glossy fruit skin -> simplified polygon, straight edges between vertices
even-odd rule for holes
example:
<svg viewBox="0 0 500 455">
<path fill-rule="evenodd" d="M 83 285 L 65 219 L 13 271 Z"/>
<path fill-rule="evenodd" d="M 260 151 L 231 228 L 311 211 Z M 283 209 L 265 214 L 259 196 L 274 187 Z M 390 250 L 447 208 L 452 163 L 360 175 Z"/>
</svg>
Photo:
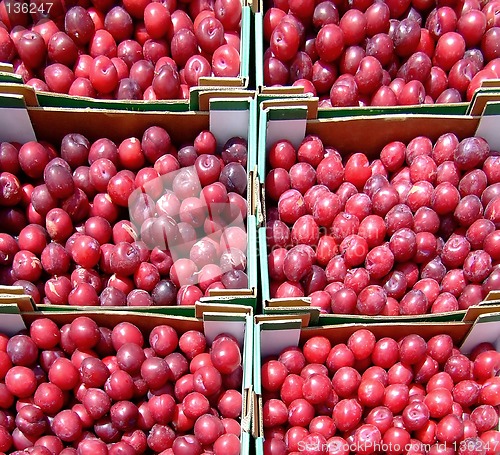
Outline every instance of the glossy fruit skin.
<svg viewBox="0 0 500 455">
<path fill-rule="evenodd" d="M 444 134 L 435 141 L 423 136 L 412 139 L 407 146 L 401 142 L 387 143 L 380 155 L 381 159 L 372 161 L 360 152 L 342 156 L 341 151 L 331 150 L 316 136 L 307 136 L 295 151 L 287 149 L 289 170 L 279 167 L 270 170 L 265 183 L 269 191 L 268 215 L 273 220 L 268 229 L 268 248 L 275 248 L 279 240 L 279 250 L 269 253 L 268 264 L 272 286 L 271 298 L 310 297 L 323 314 L 398 315 L 413 315 L 454 311 L 479 303 L 497 282 L 497 274 L 494 270 L 496 236 L 492 219 L 496 200 L 491 199 L 497 191 L 493 185 L 488 186 L 487 174 L 497 160 L 492 157 L 488 144 L 481 138 L 471 137 L 460 140 L 454 135 Z M 282 165 L 273 152 L 272 161 L 278 166 Z M 316 292 L 328 292 L 332 300 L 329 308 L 326 294 Z M 486 172 L 478 168 L 484 159 Z M 293 163 L 295 153 L 299 162 Z"/>
<path fill-rule="evenodd" d="M 183 147 L 178 154 L 166 129 L 154 126 L 146 130 L 142 138 L 130 137 L 117 144 L 103 137 L 91 144 L 82 134 L 68 134 L 64 136 L 59 150 L 47 143 L 29 142 L 21 146 L 16 159 L 7 145 L 2 146 L 2 163 L 19 174 L 1 173 L 2 201 L 7 208 L 13 203 L 28 214 L 26 222 L 13 216 L 12 221 L 18 225 L 16 241 L 7 233 L 0 238 L 0 256 L 2 283 L 21 285 L 36 303 L 79 306 L 148 306 L 193 305 L 205 294 L 210 295 L 218 289 L 242 289 L 248 287 L 246 218 L 248 209 L 246 200 L 247 174 L 245 167 L 248 153 L 246 140 L 242 136 L 225 141 L 223 150 L 217 150 L 216 138 L 208 131 L 201 131 L 190 146 Z M 198 234 L 201 240 L 208 242 L 209 255 L 202 254 L 195 264 L 189 259 Z M 180 258 L 174 265 L 170 249 L 182 239 Z M 29 178 L 41 179 L 39 185 L 23 184 Z M 177 171 L 179 175 L 169 181 L 165 174 Z M 181 284 L 192 287 L 180 289 Z"/>
<path fill-rule="evenodd" d="M 426 2 L 392 2 L 390 6 L 361 1 L 347 5 L 304 2 L 289 7 L 278 0 L 268 7 L 264 19 L 264 81 L 266 85 L 301 85 L 314 94 L 323 95 L 321 105 L 327 107 L 420 105 L 426 103 L 455 103 L 470 98 L 483 79 L 494 78 L 494 72 L 483 68 L 485 61 L 497 59 L 498 50 L 493 43 L 498 31 L 497 22 L 490 18 L 495 7 L 463 8 L 445 5 L 431 5 Z"/>
<path fill-rule="evenodd" d="M 343 441 L 345 450 L 332 453 L 350 453 L 348 447 L 356 453 L 378 453 L 377 447 L 385 453 L 397 454 L 410 453 L 425 453 L 422 446 L 434 444 L 429 453 L 434 453 L 434 447 L 460 445 L 459 453 L 468 453 L 473 447 L 482 447 L 483 442 L 496 440 L 499 432 L 490 429 L 498 424 L 498 413 L 491 404 L 481 404 L 480 395 L 481 384 L 477 377 L 462 382 L 460 387 L 445 370 L 445 364 L 455 357 L 461 356 L 449 335 L 437 335 L 427 341 L 414 333 L 399 339 L 383 338 L 377 341 L 374 334 L 368 329 L 358 327 L 339 336 L 326 361 L 321 357 L 328 342 L 315 333 L 305 335 L 298 347 L 290 346 L 279 355 L 270 356 L 263 366 L 262 392 L 264 406 L 265 448 L 299 454 L 302 447 L 318 448 L 326 440 L 331 450 Z M 484 383 L 487 391 L 483 393 L 483 400 L 490 401 L 498 384 L 496 373 L 498 352 L 491 350 L 490 343 L 483 343 L 474 348 L 467 362 L 475 362 L 477 374 L 489 376 Z M 431 354 L 442 363 L 431 370 L 428 365 L 433 365 L 426 353 Z M 306 352 L 310 357 L 312 345 L 316 348 L 318 356 L 306 361 Z M 470 417 L 463 414 L 464 409 L 471 410 Z M 361 347 L 372 355 L 361 354 Z M 312 382 L 317 384 L 315 391 Z M 464 407 L 455 401 L 460 400 Z M 330 392 L 330 398 L 324 398 Z"/>
<path fill-rule="evenodd" d="M 215 336 L 214 344 L 234 343 L 238 352 L 239 369 L 234 369 L 232 374 L 224 374 L 224 390 L 219 370 L 209 365 L 199 367 L 194 374 L 195 387 L 204 389 L 211 401 L 199 392 L 191 392 L 180 398 L 175 382 L 191 376 L 185 352 L 197 352 L 211 362 L 205 334 L 194 330 L 184 331 L 180 338 L 172 326 L 156 326 L 150 334 L 148 328 L 143 331 L 130 322 L 119 322 L 113 330 L 98 326 L 92 319 L 81 315 L 60 329 L 51 319 L 39 318 L 32 324 L 33 339 L 21 333 L 10 338 L 2 336 L 2 354 L 18 363 L 33 354 L 30 343 L 38 342 L 41 346 L 35 350 L 37 358 L 29 363 L 42 365 L 30 368 L 11 364 L 0 387 L 1 420 L 0 445 L 7 451 L 13 443 L 16 447 L 29 446 L 29 440 L 41 448 L 35 453 L 68 452 L 77 444 L 78 452 L 108 453 L 105 444 L 111 444 L 110 453 L 125 453 L 166 450 L 170 446 L 188 444 L 188 453 L 201 453 L 201 445 L 219 445 L 235 454 L 240 451 L 240 425 L 238 421 L 242 414 L 242 372 L 240 345 L 232 335 L 221 332 Z M 225 358 L 229 360 L 235 352 L 223 346 L 215 346 L 214 351 L 225 351 Z M 195 375 L 205 369 L 210 372 L 199 381 Z M 187 438 L 182 444 L 174 444 L 175 438 Z M 195 433 L 191 436 L 182 434 L 189 430 Z M 210 382 L 218 376 L 219 383 Z M 190 363 L 195 367 L 195 359 Z M 134 374 L 133 378 L 125 370 Z"/>
<path fill-rule="evenodd" d="M 147 1 L 126 1 L 119 5 L 105 0 L 94 4 L 58 6 L 49 13 L 41 3 L 19 12 L 10 11 L 10 4 L 3 9 L 2 46 L 1 55 L 2 61 L 14 63 L 16 72 L 23 78 L 23 82 L 37 90 L 69 94 L 75 96 L 121 100 L 184 99 L 188 97 L 189 87 L 198 85 L 200 77 L 240 77 L 241 5 L 231 0 L 221 0 L 209 6 L 198 4 L 185 10 L 175 2 L 149 5 Z M 166 61 L 173 71 L 161 68 Z M 181 84 L 179 71 L 183 75 Z M 19 15 L 23 20 L 14 19 Z"/>
</svg>

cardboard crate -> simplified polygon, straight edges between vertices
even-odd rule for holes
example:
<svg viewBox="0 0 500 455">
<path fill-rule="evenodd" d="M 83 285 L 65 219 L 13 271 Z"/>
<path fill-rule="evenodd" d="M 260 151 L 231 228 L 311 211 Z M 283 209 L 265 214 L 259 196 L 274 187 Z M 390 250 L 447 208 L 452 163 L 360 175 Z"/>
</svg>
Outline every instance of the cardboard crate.
<svg viewBox="0 0 500 455">
<path fill-rule="evenodd" d="M 148 101 L 122 100 L 118 101 L 97 99 L 82 97 L 74 97 L 67 95 L 48 92 L 36 92 L 29 87 L 24 85 L 21 77 L 13 72 L 13 65 L 0 61 L 0 92 L 11 85 L 20 85 L 31 91 L 37 100 L 37 105 L 44 107 L 82 108 L 89 107 L 96 109 L 110 109 L 142 111 L 149 111 L 153 110 L 162 111 L 177 111 L 198 110 L 197 99 L 199 92 L 208 89 L 217 91 L 222 90 L 243 90 L 248 89 L 251 77 L 250 64 L 251 49 L 253 45 L 251 37 L 253 19 L 250 6 L 248 6 L 246 0 L 241 0 L 242 6 L 242 11 L 240 37 L 240 74 L 236 77 L 206 77 L 200 78 L 198 86 L 191 88 L 190 93 L 190 100 L 170 100 Z"/>
<path fill-rule="evenodd" d="M 259 260 L 263 307 L 264 313 L 280 314 L 289 313 L 309 313 L 316 324 L 326 323 L 379 322 L 386 320 L 385 316 L 329 315 L 320 314 L 318 309 L 309 306 L 311 300 L 306 297 L 293 299 L 274 299 L 270 297 L 265 219 L 266 211 L 265 178 L 268 172 L 267 165 L 267 150 L 278 140 L 287 139 L 297 148 L 305 136 L 310 134 L 319 136 L 325 145 L 332 146 L 345 155 L 361 151 L 373 159 L 387 143 L 398 140 L 407 143 L 412 139 L 420 135 L 426 135 L 433 141 L 446 132 L 454 132 L 460 139 L 475 135 L 484 137 L 490 144 L 492 150 L 500 150 L 500 138 L 496 132 L 500 123 L 500 102 L 482 97 L 475 109 L 481 112 L 479 116 L 408 115 L 389 115 L 337 117 L 332 113 L 331 118 L 320 117 L 313 103 L 295 99 L 277 102 L 268 99 L 260 104 L 259 131 L 258 172 L 261 199 L 258 212 L 258 219 L 261 223 L 258 232 L 259 249 L 260 255 Z M 398 319 L 409 321 L 461 321 L 465 315 L 464 311 L 418 316 L 399 316 Z M 500 307 L 500 293 L 493 293 L 482 303 Z"/>
<path fill-rule="evenodd" d="M 247 253 L 247 273 L 249 277 L 249 289 L 233 290 L 214 290 L 209 297 L 203 297 L 203 302 L 225 302 L 249 305 L 255 307 L 257 295 L 257 261 L 255 248 L 256 240 L 256 197 L 253 184 L 256 174 L 256 149 L 255 102 L 252 96 L 254 92 L 246 92 L 246 97 L 232 98 L 230 92 L 209 93 L 200 94 L 200 100 L 207 110 L 201 111 L 173 112 L 137 112 L 118 110 L 100 110 L 32 107 L 23 95 L 15 94 L 0 94 L 0 140 L 4 141 L 24 143 L 36 139 L 43 140 L 59 145 L 62 138 L 69 133 L 81 133 L 91 141 L 102 137 L 106 137 L 118 143 L 128 137 L 136 136 L 140 138 L 147 128 L 154 125 L 164 127 L 169 133 L 174 144 L 182 144 L 193 140 L 200 131 L 208 129 L 214 134 L 220 147 L 232 136 L 241 136 L 248 140 L 248 189 L 247 193 L 248 209 L 246 224 L 248 240 Z M 148 311 L 189 316 L 194 316 L 194 306 L 173 306 L 171 307 L 136 307 L 133 311 Z M 87 310 L 89 307 L 73 307 L 70 309 Z M 46 310 L 58 309 L 51 306 Z"/>
<path fill-rule="evenodd" d="M 153 328 L 159 325 L 169 325 L 174 328 L 179 336 L 190 330 L 195 330 L 203 332 L 207 338 L 207 342 L 211 344 L 215 337 L 224 333 L 233 335 L 238 341 L 242 354 L 243 376 L 241 393 L 242 397 L 241 432 L 240 436 L 241 446 L 241 455 L 250 455 L 251 425 L 251 419 L 253 412 L 253 388 L 252 384 L 253 342 L 253 316 L 251 307 L 238 307 L 239 312 L 231 312 L 235 307 L 227 306 L 199 307 L 199 316 L 193 318 L 124 311 L 90 311 L 84 314 L 94 320 L 98 325 L 107 327 L 111 329 L 120 322 L 129 322 L 136 325 L 143 333 L 146 341 L 149 333 Z M 73 312 L 63 311 L 51 312 L 37 311 L 30 305 L 28 296 L 5 293 L 5 288 L 0 288 L 0 332 L 13 336 L 19 331 L 28 328 L 33 321 L 42 318 L 49 318 L 59 326 L 70 323 L 81 314 Z"/>
<path fill-rule="evenodd" d="M 263 455 L 264 434 L 262 410 L 263 406 L 261 378 L 260 374 L 263 361 L 266 357 L 279 355 L 282 350 L 288 347 L 303 345 L 310 338 L 316 336 L 323 336 L 328 338 L 333 345 L 346 342 L 350 335 L 360 329 L 365 328 L 373 332 L 377 340 L 384 337 L 389 336 L 397 340 L 409 334 L 416 334 L 422 336 L 426 341 L 435 335 L 444 334 L 450 335 L 463 354 L 469 354 L 474 347 L 482 342 L 491 342 L 499 351 L 500 347 L 500 313 L 486 313 L 474 316 L 465 322 L 431 323 L 414 323 L 410 325 L 404 322 L 400 323 L 395 322 L 375 324 L 348 324 L 332 326 L 308 327 L 310 321 L 308 317 L 288 316 L 255 316 L 254 353 L 254 412 L 252 429 L 257 455 Z"/>
</svg>

